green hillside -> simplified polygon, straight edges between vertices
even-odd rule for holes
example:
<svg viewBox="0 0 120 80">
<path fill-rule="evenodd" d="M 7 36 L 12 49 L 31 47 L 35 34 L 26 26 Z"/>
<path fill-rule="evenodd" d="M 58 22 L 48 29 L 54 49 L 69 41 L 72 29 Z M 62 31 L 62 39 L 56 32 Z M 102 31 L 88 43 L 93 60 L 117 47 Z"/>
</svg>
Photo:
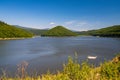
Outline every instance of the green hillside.
<svg viewBox="0 0 120 80">
<path fill-rule="evenodd" d="M 42 36 L 53 36 L 57 37 L 70 36 L 77 36 L 77 34 L 69 30 L 62 26 L 57 26 L 53 28 L 44 33 Z"/>
<path fill-rule="evenodd" d="M 96 30 L 92 30 L 79 32 L 79 34 L 84 35 L 91 35 L 96 36 L 109 37 L 120 37 L 120 25 L 115 25 L 113 26 L 112 26 L 100 29 Z"/>
<path fill-rule="evenodd" d="M 49 30 L 47 29 L 39 29 L 26 27 L 21 26 L 17 25 L 12 25 L 18 28 L 21 28 L 32 33 L 37 36 L 39 36 L 46 32 L 47 31 Z"/>
<path fill-rule="evenodd" d="M 31 37 L 33 36 L 33 34 L 20 28 L 17 28 L 8 24 L 4 22 L 0 21 L 0 38 L 18 38 Z"/>
<path fill-rule="evenodd" d="M 100 29 L 95 31 L 94 32 L 92 35 L 97 36 L 101 36 L 105 37 L 103 36 L 110 37 L 120 37 L 120 25 L 116 25 L 109 27 Z"/>
</svg>

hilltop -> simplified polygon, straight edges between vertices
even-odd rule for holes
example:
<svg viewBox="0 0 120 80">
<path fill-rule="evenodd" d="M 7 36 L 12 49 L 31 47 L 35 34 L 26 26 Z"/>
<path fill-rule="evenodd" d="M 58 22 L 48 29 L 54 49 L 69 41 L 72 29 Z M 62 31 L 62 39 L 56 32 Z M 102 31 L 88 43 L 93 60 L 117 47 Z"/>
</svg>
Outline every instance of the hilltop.
<svg viewBox="0 0 120 80">
<path fill-rule="evenodd" d="M 32 33 L 22 29 L 21 28 L 17 28 L 8 24 L 4 22 L 0 21 L 0 38 L 21 38 L 32 37 L 34 35 Z"/>
<path fill-rule="evenodd" d="M 90 35 L 95 36 L 108 37 L 120 37 L 120 25 L 115 25 L 113 26 L 112 26 L 100 29 L 96 30 L 92 30 L 79 32 L 78 33 L 82 35 Z"/>
<path fill-rule="evenodd" d="M 70 36 L 77 36 L 77 33 L 75 33 L 62 26 L 57 26 L 45 32 L 42 36 L 53 36 L 57 37 Z"/>
</svg>

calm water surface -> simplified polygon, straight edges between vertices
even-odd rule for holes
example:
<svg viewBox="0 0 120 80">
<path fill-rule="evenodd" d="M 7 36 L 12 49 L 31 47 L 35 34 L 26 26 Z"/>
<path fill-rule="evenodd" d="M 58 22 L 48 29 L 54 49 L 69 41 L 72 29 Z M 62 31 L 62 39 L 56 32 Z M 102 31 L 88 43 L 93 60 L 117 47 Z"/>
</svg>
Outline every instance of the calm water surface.
<svg viewBox="0 0 120 80">
<path fill-rule="evenodd" d="M 95 60 L 87 60 L 91 63 L 95 65 L 98 65 L 105 60 L 109 60 L 113 58 L 114 57 L 116 53 L 120 52 L 120 38 L 109 38 L 95 37 L 87 36 L 85 37 L 60 37 L 62 38 L 39 37 L 30 39 L 18 40 L 6 40 L 0 41 L 0 74 L 2 73 L 2 69 L 6 70 L 10 72 L 15 72 L 17 68 L 17 64 L 21 63 L 22 61 L 26 61 L 29 63 L 28 70 L 30 72 L 36 71 L 40 73 L 45 73 L 48 69 L 52 72 L 54 72 L 57 70 L 61 70 L 62 68 L 62 64 L 67 62 L 68 55 L 69 56 L 74 56 L 75 51 L 78 55 L 78 59 L 80 63 L 84 60 L 86 60 L 89 55 L 93 56 L 97 56 L 97 59 Z"/>
</svg>

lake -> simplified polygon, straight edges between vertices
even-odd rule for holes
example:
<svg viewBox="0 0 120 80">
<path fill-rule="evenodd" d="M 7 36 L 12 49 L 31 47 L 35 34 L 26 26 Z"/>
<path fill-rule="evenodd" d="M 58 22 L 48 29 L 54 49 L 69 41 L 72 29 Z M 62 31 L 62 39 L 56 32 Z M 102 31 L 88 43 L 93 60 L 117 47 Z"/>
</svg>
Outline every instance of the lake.
<svg viewBox="0 0 120 80">
<path fill-rule="evenodd" d="M 1 40 L 0 43 L 0 74 L 2 74 L 2 70 L 3 70 L 7 71 L 8 75 L 13 75 L 10 73 L 15 73 L 17 69 L 17 64 L 19 64 L 23 61 L 27 61 L 29 64 L 27 69 L 29 73 L 36 72 L 38 72 L 38 74 L 46 73 L 48 70 L 55 74 L 56 70 L 62 70 L 63 63 L 66 63 L 69 55 L 73 57 L 77 52 L 79 64 L 80 63 L 85 60 L 87 60 L 87 56 L 96 56 L 98 57 L 94 60 L 92 60 L 88 59 L 88 62 L 97 66 L 98 65 L 104 61 L 107 60 L 105 61 L 111 60 L 119 51 L 120 53 L 120 38 L 114 38 L 96 37 L 88 36 L 84 36 L 82 37 L 57 37 L 59 38 L 53 37 L 38 37 L 29 39 L 17 40 Z"/>
</svg>

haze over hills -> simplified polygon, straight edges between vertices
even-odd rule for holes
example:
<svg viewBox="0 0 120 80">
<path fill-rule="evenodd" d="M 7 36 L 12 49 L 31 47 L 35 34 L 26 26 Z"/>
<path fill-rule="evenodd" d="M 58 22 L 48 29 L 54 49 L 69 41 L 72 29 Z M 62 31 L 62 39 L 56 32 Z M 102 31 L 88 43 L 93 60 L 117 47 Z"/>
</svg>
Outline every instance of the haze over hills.
<svg viewBox="0 0 120 80">
<path fill-rule="evenodd" d="M 12 26 L 4 22 L 0 21 L 0 38 L 21 38 L 21 37 L 23 38 L 28 37 L 32 37 L 33 35 L 33 34 L 23 29 Z"/>
<path fill-rule="evenodd" d="M 43 34 L 44 33 L 50 29 L 39 29 L 26 27 L 21 26 L 17 25 L 12 25 L 19 28 L 21 28 L 32 33 L 37 36 L 39 36 Z"/>
<path fill-rule="evenodd" d="M 77 33 L 73 32 L 62 26 L 57 26 L 45 32 L 42 36 L 54 36 L 58 37 L 67 36 L 77 36 Z"/>
</svg>

